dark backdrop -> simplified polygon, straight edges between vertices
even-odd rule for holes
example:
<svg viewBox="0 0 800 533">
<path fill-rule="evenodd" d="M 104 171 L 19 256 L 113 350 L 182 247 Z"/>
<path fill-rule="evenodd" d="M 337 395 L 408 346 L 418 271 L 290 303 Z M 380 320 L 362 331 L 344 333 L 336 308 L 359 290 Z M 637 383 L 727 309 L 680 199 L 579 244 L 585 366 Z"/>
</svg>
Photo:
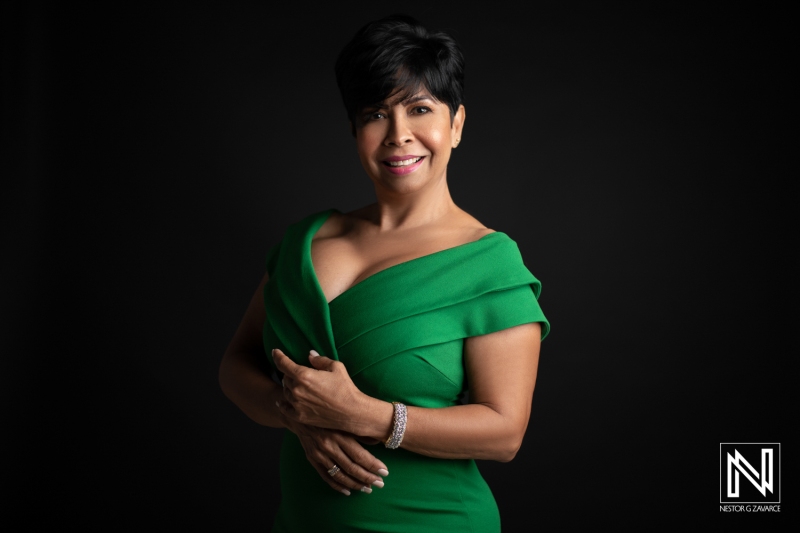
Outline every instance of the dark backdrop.
<svg viewBox="0 0 800 533">
<path fill-rule="evenodd" d="M 644 525 L 641 520 L 687 519 L 696 512 L 716 520 L 744 520 L 719 514 L 717 507 L 719 442 L 783 442 L 786 470 L 796 458 L 788 434 L 797 418 L 787 405 L 794 377 L 786 366 L 797 355 L 796 328 L 796 192 L 780 183 L 797 176 L 779 163 L 781 154 L 797 147 L 788 130 L 788 35 L 781 32 L 781 12 L 701 9 L 668 3 L 588 4 L 546 2 L 522 9 L 504 3 L 414 2 L 393 6 L 366 1 L 322 8 L 304 3 L 203 3 L 189 8 L 139 2 L 88 7 L 64 3 L 3 3 L 2 305 L 3 483 L 16 494 L 8 504 L 30 523 L 46 519 L 103 530 L 266 531 L 278 506 L 278 431 L 257 427 L 223 396 L 217 382 L 218 363 L 264 270 L 265 253 L 291 222 L 331 206 L 347 211 L 373 201 L 372 188 L 360 167 L 332 75 L 336 53 L 362 23 L 399 10 L 455 35 L 467 56 L 467 119 L 463 139 L 450 164 L 449 177 L 454 200 L 482 222 L 516 239 L 529 268 L 543 283 L 541 303 L 554 328 L 543 349 L 528 437 L 514 462 L 479 464 L 497 497 L 506 531 L 550 530 L 568 524 Z M 759 516 L 762 526 L 777 517 Z"/>
</svg>

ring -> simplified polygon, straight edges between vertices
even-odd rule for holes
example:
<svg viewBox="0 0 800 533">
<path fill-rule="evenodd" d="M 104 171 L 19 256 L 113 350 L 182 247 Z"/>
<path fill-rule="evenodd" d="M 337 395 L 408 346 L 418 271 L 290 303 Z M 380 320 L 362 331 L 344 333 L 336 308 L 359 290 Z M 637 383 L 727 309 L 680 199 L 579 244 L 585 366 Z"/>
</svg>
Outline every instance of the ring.
<svg viewBox="0 0 800 533">
<path fill-rule="evenodd" d="M 336 475 L 340 470 L 340 467 L 335 464 L 334 464 L 332 468 L 331 468 L 327 471 L 330 476 L 332 477 Z"/>
</svg>

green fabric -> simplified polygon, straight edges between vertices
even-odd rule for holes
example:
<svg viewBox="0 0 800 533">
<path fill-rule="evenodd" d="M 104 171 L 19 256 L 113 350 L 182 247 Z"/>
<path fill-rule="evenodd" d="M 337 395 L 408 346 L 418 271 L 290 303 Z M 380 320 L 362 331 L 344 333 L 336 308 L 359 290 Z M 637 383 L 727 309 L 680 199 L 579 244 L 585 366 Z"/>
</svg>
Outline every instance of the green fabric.
<svg viewBox="0 0 800 533">
<path fill-rule="evenodd" d="M 269 252 L 267 264 L 269 279 L 264 292 L 267 317 L 263 333 L 266 352 L 278 347 L 300 364 L 307 365 L 310 349 L 343 362 L 356 385 L 367 395 L 412 406 L 438 408 L 456 405 L 467 387 L 463 361 L 463 339 L 531 322 L 541 322 L 543 339 L 550 327 L 538 304 L 540 284 L 523 264 L 517 245 L 505 233 L 490 233 L 479 240 L 396 265 L 368 277 L 327 303 L 314 272 L 310 253 L 312 237 L 334 210 L 329 210 L 311 216 L 289 227 L 283 240 Z M 386 464 L 390 472 L 385 487 L 368 494 L 353 492 L 349 498 L 332 490 L 309 463 L 296 436 L 286 430 L 280 455 L 282 500 L 272 532 L 433 532 L 450 531 L 481 533 L 500 532 L 500 519 L 494 498 L 473 460 L 434 459 L 400 449 L 388 450 L 381 443 L 367 449 Z"/>
</svg>

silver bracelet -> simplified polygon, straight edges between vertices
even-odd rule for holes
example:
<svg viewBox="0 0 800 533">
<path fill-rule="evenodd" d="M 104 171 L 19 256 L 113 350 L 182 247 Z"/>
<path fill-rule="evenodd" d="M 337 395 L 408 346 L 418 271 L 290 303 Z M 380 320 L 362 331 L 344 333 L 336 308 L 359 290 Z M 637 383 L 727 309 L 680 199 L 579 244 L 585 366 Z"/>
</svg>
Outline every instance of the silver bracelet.
<svg viewBox="0 0 800 533">
<path fill-rule="evenodd" d="M 399 447 L 402 441 L 406 427 L 407 419 L 407 409 L 404 404 L 397 402 L 392 402 L 394 408 L 393 425 L 392 432 L 389 438 L 385 442 L 386 448 L 395 449 Z"/>
</svg>

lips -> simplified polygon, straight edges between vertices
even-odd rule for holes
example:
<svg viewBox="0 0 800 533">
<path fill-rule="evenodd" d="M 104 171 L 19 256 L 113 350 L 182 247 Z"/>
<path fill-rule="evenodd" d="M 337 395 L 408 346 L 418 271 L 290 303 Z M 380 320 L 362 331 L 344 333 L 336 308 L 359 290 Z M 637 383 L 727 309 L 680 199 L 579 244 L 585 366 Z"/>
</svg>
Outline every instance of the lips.
<svg viewBox="0 0 800 533">
<path fill-rule="evenodd" d="M 403 156 L 392 156 L 382 161 L 382 163 L 387 169 L 390 172 L 397 175 L 404 175 L 412 172 L 420 166 L 425 158 L 425 156 L 407 155 Z"/>
</svg>

